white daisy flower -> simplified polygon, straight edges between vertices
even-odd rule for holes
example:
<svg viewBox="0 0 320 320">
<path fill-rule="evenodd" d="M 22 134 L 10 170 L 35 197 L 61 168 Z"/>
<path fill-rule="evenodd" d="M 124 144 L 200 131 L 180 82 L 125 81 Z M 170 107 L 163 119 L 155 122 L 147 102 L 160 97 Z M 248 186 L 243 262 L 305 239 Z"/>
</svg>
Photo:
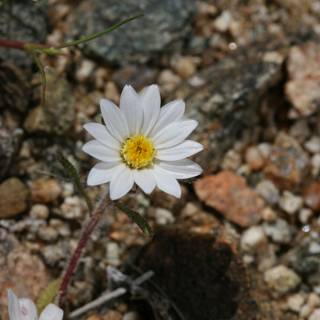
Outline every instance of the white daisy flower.
<svg viewBox="0 0 320 320">
<path fill-rule="evenodd" d="M 88 123 L 83 126 L 94 138 L 83 146 L 83 151 L 100 161 L 90 171 L 87 180 L 87 184 L 92 186 L 110 182 L 110 198 L 114 200 L 119 199 L 130 191 L 135 183 L 146 193 L 150 194 L 156 186 L 162 191 L 179 198 L 181 194 L 181 188 L 176 179 L 187 179 L 201 174 L 202 170 L 199 165 L 186 158 L 202 150 L 203 146 L 197 142 L 186 139 L 197 126 L 197 121 L 184 119 L 185 103 L 181 100 L 176 100 L 169 103 L 160 108 L 161 102 L 159 89 L 157 85 L 148 86 L 138 94 L 131 86 L 127 85 L 123 89 L 120 99 L 120 109 L 112 101 L 101 99 L 100 106 L 105 125 L 97 123 Z"/>
<path fill-rule="evenodd" d="M 53 304 L 49 304 L 42 312 L 38 319 L 37 310 L 35 304 L 29 299 L 23 298 L 19 300 L 10 288 L 8 291 L 8 302 L 9 320 L 38 320 L 36 319 L 43 320 L 62 320 L 63 316 L 63 310 Z"/>
</svg>

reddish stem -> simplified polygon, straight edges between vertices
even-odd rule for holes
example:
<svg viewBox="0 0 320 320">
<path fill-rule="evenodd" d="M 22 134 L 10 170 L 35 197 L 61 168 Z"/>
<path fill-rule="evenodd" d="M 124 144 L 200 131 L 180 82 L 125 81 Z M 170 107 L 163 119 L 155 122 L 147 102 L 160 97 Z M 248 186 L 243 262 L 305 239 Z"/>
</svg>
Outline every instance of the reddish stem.
<svg viewBox="0 0 320 320">
<path fill-rule="evenodd" d="M 0 47 L 3 47 L 17 49 L 24 50 L 26 49 L 26 45 L 28 45 L 32 46 L 36 48 L 50 48 L 50 46 L 48 45 L 40 44 L 36 44 L 20 41 L 17 40 L 3 39 L 0 38 Z"/>
<path fill-rule="evenodd" d="M 80 239 L 76 248 L 68 264 L 61 283 L 60 290 L 59 301 L 59 305 L 63 305 L 62 304 L 67 293 L 67 291 L 73 275 L 78 265 L 80 259 L 82 255 L 87 243 L 89 240 L 91 235 L 98 223 L 107 205 L 107 203 L 103 197 L 91 216 L 89 221 L 87 225 L 85 226 Z"/>
</svg>

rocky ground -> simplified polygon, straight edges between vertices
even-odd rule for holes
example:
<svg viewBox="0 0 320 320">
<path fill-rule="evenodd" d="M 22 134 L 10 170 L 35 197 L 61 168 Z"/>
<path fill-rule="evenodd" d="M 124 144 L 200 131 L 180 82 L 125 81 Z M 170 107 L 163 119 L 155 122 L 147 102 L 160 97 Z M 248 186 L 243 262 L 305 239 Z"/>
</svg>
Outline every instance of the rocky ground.
<svg viewBox="0 0 320 320">
<path fill-rule="evenodd" d="M 88 0 L 78 2 L 58 0 L 40 1 L 0 1 L 0 37 L 54 44 L 98 31 L 127 16 L 143 11 L 146 15 L 110 34 L 76 49 L 65 49 L 61 56 L 42 58 L 46 66 L 47 84 L 46 105 L 40 105 L 40 78 L 33 60 L 23 52 L 0 48 L 0 305 L 2 317 L 6 319 L 6 288 L 11 287 L 17 294 L 35 298 L 48 283 L 59 276 L 79 238 L 81 226 L 88 217 L 86 205 L 57 160 L 58 151 L 63 152 L 80 171 L 84 180 L 93 161 L 80 150 L 88 137 L 81 126 L 86 122 L 99 119 L 98 100 L 104 96 L 117 102 L 123 85 L 129 83 L 139 89 L 151 83 L 159 84 L 164 102 L 179 97 L 187 102 L 187 116 L 200 121 L 193 138 L 205 145 L 205 150 L 195 158 L 205 170 L 202 177 L 184 184 L 182 198 L 178 200 L 157 191 L 148 197 L 138 191 L 127 197 L 126 203 L 146 217 L 156 232 L 154 238 L 150 240 L 118 209 L 110 209 L 94 234 L 73 281 L 68 298 L 68 309 L 74 310 L 120 285 L 107 276 L 107 267 L 114 267 L 126 274 L 128 294 L 77 318 L 89 320 L 164 320 L 291 319 L 320 320 L 320 219 L 320 120 L 320 5 L 318 0 L 284 0 L 216 1 L 184 0 L 144 1 Z M 156 273 L 137 290 L 132 287 L 132 279 L 150 270 Z M 88 192 L 94 201 L 99 195 L 99 188 L 89 188 Z"/>
</svg>

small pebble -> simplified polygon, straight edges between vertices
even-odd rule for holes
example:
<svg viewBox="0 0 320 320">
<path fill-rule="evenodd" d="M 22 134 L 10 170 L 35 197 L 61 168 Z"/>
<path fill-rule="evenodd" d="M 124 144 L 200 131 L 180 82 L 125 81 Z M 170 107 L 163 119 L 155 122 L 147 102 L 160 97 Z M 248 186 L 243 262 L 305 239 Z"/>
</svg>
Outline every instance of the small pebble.
<svg viewBox="0 0 320 320">
<path fill-rule="evenodd" d="M 40 178 L 38 179 L 33 181 L 31 185 L 31 190 L 32 200 L 37 203 L 42 203 L 44 204 L 54 202 L 60 195 L 62 191 L 61 187 L 57 180 L 50 178 Z"/>
<path fill-rule="evenodd" d="M 241 155 L 236 151 L 231 149 L 231 150 L 228 151 L 224 157 L 221 166 L 221 168 L 225 170 L 231 170 L 235 171 L 240 167 L 242 162 Z"/>
<path fill-rule="evenodd" d="M 249 228 L 242 234 L 241 241 L 241 246 L 242 250 L 250 252 L 255 250 L 262 246 L 264 244 L 266 244 L 267 240 L 264 230 L 261 226 L 253 226 Z"/>
<path fill-rule="evenodd" d="M 127 313 L 123 316 L 122 320 L 141 320 L 141 319 L 138 313 L 137 313 L 133 311 Z"/>
<path fill-rule="evenodd" d="M 161 208 L 157 208 L 155 211 L 155 219 L 158 225 L 165 225 L 174 223 L 175 219 L 171 212 L 169 210 Z"/>
<path fill-rule="evenodd" d="M 305 297 L 301 294 L 295 294 L 289 296 L 287 302 L 288 309 L 296 313 L 299 313 L 301 309 L 301 308 L 305 301 Z"/>
<path fill-rule="evenodd" d="M 167 69 L 161 72 L 158 78 L 158 82 L 160 85 L 162 90 L 163 90 L 168 93 L 172 92 L 180 83 L 181 82 L 181 78 L 176 74 L 172 71 Z"/>
<path fill-rule="evenodd" d="M 45 241 L 48 242 L 52 242 L 58 239 L 59 234 L 57 230 L 51 226 L 41 226 L 38 230 L 38 235 L 40 239 Z"/>
<path fill-rule="evenodd" d="M 301 210 L 300 208 L 299 215 L 299 221 L 304 224 L 306 224 L 313 215 L 313 211 L 311 209 L 307 208 L 302 208 Z"/>
<path fill-rule="evenodd" d="M 317 242 L 313 242 L 315 241 L 311 242 L 309 245 L 309 249 L 308 252 L 312 255 L 319 255 L 320 253 L 320 244 Z"/>
<path fill-rule="evenodd" d="M 299 120 L 294 122 L 289 131 L 289 134 L 293 137 L 297 139 L 300 143 L 304 142 L 310 135 L 310 130 L 308 125 L 308 121 L 304 119 Z"/>
<path fill-rule="evenodd" d="M 294 289 L 300 284 L 301 280 L 300 278 L 294 271 L 283 265 L 280 265 L 266 271 L 264 275 L 264 279 L 269 287 L 274 290 L 278 293 L 283 294 L 288 292 Z"/>
<path fill-rule="evenodd" d="M 260 143 L 258 146 L 258 148 L 260 152 L 264 158 L 264 159 L 268 159 L 271 153 L 272 148 L 271 145 L 272 144 L 266 143 Z"/>
<path fill-rule="evenodd" d="M 304 201 L 306 205 L 310 208 L 315 211 L 320 211 L 320 180 L 309 183 L 307 186 L 306 184 L 306 186 L 303 193 L 304 195 Z"/>
<path fill-rule="evenodd" d="M 95 63 L 90 60 L 85 59 L 83 60 L 82 60 L 78 69 L 76 72 L 76 79 L 80 82 L 85 82 L 92 74 L 95 67 Z"/>
<path fill-rule="evenodd" d="M 311 163 L 311 171 L 313 176 L 315 177 L 319 175 L 320 173 L 320 155 L 319 153 L 314 155 L 313 155 L 310 161 Z"/>
<path fill-rule="evenodd" d="M 297 196 L 292 193 L 288 191 L 284 191 L 283 194 L 280 199 L 279 204 L 282 209 L 289 214 L 291 214 L 291 215 L 297 212 L 302 207 L 303 201 L 302 197 Z"/>
<path fill-rule="evenodd" d="M 262 154 L 258 147 L 254 146 L 247 148 L 245 155 L 245 159 L 251 170 L 255 171 L 263 168 L 265 162 Z"/>
<path fill-rule="evenodd" d="M 270 237 L 275 243 L 286 244 L 290 243 L 292 237 L 292 233 L 289 225 L 286 220 L 281 219 L 277 219 L 274 223 L 264 223 L 263 227 L 264 227 L 266 235 Z"/>
<path fill-rule="evenodd" d="M 318 136 L 314 136 L 304 144 L 305 149 L 311 153 L 315 154 L 320 152 L 320 137 Z"/>
<path fill-rule="evenodd" d="M 276 220 L 278 216 L 276 212 L 271 208 L 269 207 L 267 207 L 263 209 L 262 214 L 262 219 L 267 222 L 272 222 L 276 221 Z"/>
<path fill-rule="evenodd" d="M 107 245 L 107 257 L 106 257 L 109 264 L 113 265 L 111 266 L 116 266 L 120 265 L 121 261 L 120 260 L 120 250 L 119 245 L 115 242 L 109 242 Z"/>
<path fill-rule="evenodd" d="M 82 209 L 81 202 L 80 198 L 76 196 L 71 196 L 73 197 L 66 197 L 63 203 L 60 208 L 62 210 L 57 212 L 59 214 L 63 217 L 67 219 L 78 219 L 82 217 L 83 213 Z"/>
<path fill-rule="evenodd" d="M 120 99 L 120 94 L 118 89 L 115 83 L 111 81 L 108 81 L 105 86 L 104 91 L 104 95 L 117 104 L 119 103 Z"/>
<path fill-rule="evenodd" d="M 172 67 L 177 73 L 181 78 L 186 79 L 190 77 L 196 72 L 196 68 L 197 60 L 195 57 L 189 56 L 174 56 L 171 62 Z"/>
<path fill-rule="evenodd" d="M 257 193 L 265 199 L 268 203 L 273 205 L 278 203 L 280 198 L 278 189 L 272 181 L 268 180 L 263 180 L 257 184 L 255 189 Z"/>
<path fill-rule="evenodd" d="M 320 308 L 318 308 L 314 310 L 309 317 L 308 320 L 320 320 Z"/>
<path fill-rule="evenodd" d="M 226 32 L 228 29 L 232 21 L 232 17 L 230 12 L 226 10 L 227 11 L 224 11 L 215 19 L 213 24 L 216 30 L 217 30 L 220 32 Z"/>
<path fill-rule="evenodd" d="M 49 216 L 49 210 L 47 206 L 42 204 L 36 204 L 32 206 L 30 210 L 30 216 L 35 219 L 39 219 L 46 220 Z"/>
</svg>

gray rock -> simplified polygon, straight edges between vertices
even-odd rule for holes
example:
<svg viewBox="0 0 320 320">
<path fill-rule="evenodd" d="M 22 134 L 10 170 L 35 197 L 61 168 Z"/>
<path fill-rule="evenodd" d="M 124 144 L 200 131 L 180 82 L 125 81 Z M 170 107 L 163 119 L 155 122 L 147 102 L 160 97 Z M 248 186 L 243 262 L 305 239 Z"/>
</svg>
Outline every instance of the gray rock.
<svg viewBox="0 0 320 320">
<path fill-rule="evenodd" d="M 266 52 L 266 48 L 262 49 L 257 45 L 241 50 L 199 73 L 197 76 L 204 80 L 204 84 L 196 88 L 187 83 L 179 87 L 171 98 L 182 98 L 186 100 L 186 113 L 188 117 L 198 120 L 199 125 L 192 137 L 204 144 L 205 148 L 197 157 L 203 168 L 213 170 L 217 169 L 226 151 L 239 139 L 239 135 L 248 127 L 252 128 L 258 120 L 258 106 L 262 98 L 270 88 L 276 84 L 281 77 L 281 64 L 272 62 L 264 61 L 261 51 Z"/>
<path fill-rule="evenodd" d="M 130 0 L 124 0 L 120 1 L 114 0 L 101 1 L 97 0 L 88 0 L 79 5 L 74 13 L 73 22 L 69 28 L 70 32 L 70 37 L 76 38 L 95 33 L 103 30 L 107 27 L 124 19 L 143 12 L 144 16 L 137 19 L 107 35 L 85 44 L 83 47 L 85 52 L 89 55 L 94 56 L 106 62 L 125 64 L 129 62 L 144 62 L 151 58 L 156 54 L 164 50 L 168 50 L 174 44 L 175 48 L 180 47 L 183 39 L 190 30 L 191 19 L 195 11 L 195 0 L 164 0 L 160 1 L 156 0 L 142 0 L 138 1 Z"/>
<path fill-rule="evenodd" d="M 19 40 L 27 42 L 42 43 L 45 41 L 47 33 L 47 18 L 45 13 L 46 9 L 46 1 L 18 0 L 13 1 L 1 1 L 0 14 L 0 38 L 4 38 L 14 40 Z M 29 67 L 33 62 L 33 58 L 24 51 L 20 50 L 4 48 L 0 47 L 0 58 L 4 60 L 13 60 L 18 66 Z"/>
</svg>

